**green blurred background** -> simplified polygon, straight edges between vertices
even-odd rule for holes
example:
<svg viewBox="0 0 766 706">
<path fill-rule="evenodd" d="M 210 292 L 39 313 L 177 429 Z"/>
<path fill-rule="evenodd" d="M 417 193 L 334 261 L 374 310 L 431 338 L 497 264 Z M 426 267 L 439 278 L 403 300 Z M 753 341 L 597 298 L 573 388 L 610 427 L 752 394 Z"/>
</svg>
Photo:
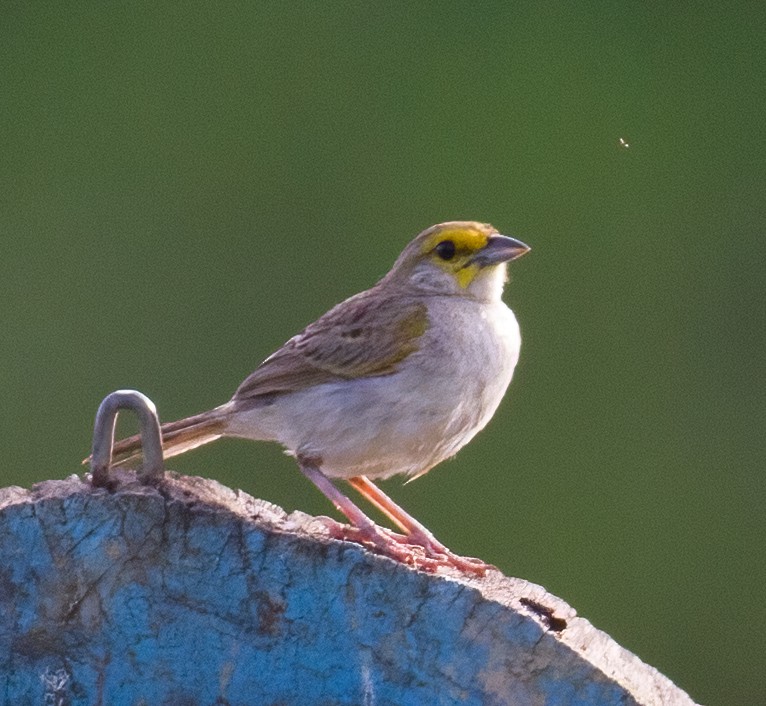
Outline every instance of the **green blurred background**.
<svg viewBox="0 0 766 706">
<path fill-rule="evenodd" d="M 485 220 L 533 245 L 533 253 L 514 265 L 506 297 L 521 322 L 525 345 L 510 393 L 492 423 L 458 458 L 407 487 L 390 480 L 384 487 L 451 547 L 545 586 L 705 704 L 753 704 L 766 702 L 764 567 L 766 309 L 764 305 L 766 6 L 762 3 L 278 3 L 6 3 L 0 11 L 0 372 L 3 484 L 27 484 L 80 471 L 97 404 L 113 388 L 134 387 L 151 396 L 166 421 L 220 404 L 264 357 L 327 308 L 382 277 L 411 236 L 434 222 L 459 218 Z M 171 468 L 210 476 L 291 509 L 327 514 L 332 510 L 275 446 L 225 440 L 173 461 Z"/>
</svg>

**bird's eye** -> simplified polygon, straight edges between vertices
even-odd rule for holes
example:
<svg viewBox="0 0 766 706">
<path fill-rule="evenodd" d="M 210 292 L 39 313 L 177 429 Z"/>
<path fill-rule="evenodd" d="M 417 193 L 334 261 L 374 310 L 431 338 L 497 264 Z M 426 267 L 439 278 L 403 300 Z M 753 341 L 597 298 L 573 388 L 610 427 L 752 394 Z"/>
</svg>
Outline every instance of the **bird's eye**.
<svg viewBox="0 0 766 706">
<path fill-rule="evenodd" d="M 449 240 L 446 240 L 439 242 L 435 249 L 436 254 L 443 260 L 450 260 L 454 257 L 456 249 L 453 241 Z"/>
</svg>

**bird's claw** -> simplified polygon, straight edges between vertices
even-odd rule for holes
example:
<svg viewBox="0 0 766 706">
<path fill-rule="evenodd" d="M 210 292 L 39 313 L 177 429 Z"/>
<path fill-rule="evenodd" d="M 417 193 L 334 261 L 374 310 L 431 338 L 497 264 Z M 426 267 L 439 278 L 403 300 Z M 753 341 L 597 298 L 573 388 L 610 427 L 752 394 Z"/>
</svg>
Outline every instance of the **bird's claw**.
<svg viewBox="0 0 766 706">
<path fill-rule="evenodd" d="M 374 524 L 362 527 L 341 524 L 329 518 L 321 518 L 325 527 L 332 538 L 351 542 L 370 547 L 379 553 L 403 564 L 432 573 L 443 567 L 455 568 L 464 573 L 480 577 L 484 576 L 488 570 L 497 568 L 478 559 L 459 556 L 430 536 L 413 533 L 409 535 L 401 534 Z"/>
</svg>

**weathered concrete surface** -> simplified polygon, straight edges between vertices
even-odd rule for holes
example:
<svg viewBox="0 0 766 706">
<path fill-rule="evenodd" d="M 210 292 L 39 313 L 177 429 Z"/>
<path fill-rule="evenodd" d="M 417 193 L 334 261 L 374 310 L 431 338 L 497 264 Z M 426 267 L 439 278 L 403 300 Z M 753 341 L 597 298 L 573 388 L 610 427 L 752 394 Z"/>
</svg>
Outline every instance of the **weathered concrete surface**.
<svg viewBox="0 0 766 706">
<path fill-rule="evenodd" d="M 353 544 L 327 539 L 325 526 L 300 513 L 287 516 L 281 509 L 210 481 L 170 474 L 159 490 L 138 485 L 128 473 L 117 493 L 96 489 L 76 477 L 39 484 L 30 491 L 17 488 L 0 489 L 0 703 L 16 706 L 136 705 L 381 706 L 548 704 L 693 704 L 685 693 L 575 614 L 574 610 L 538 586 L 491 571 L 484 579 L 467 579 L 455 573 L 426 574 L 397 564 Z"/>
</svg>

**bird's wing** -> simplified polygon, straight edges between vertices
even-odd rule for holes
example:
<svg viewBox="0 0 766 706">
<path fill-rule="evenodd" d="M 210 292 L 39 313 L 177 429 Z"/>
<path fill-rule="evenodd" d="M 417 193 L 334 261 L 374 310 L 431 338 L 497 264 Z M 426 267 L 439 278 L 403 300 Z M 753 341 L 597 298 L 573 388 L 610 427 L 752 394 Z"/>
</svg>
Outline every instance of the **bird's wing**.
<svg viewBox="0 0 766 706">
<path fill-rule="evenodd" d="M 332 309 L 288 342 L 260 365 L 240 386 L 233 397 L 234 401 L 246 402 L 262 395 L 272 395 L 304 389 L 311 386 L 337 380 L 390 374 L 396 370 L 398 364 L 419 348 L 419 339 L 428 327 L 427 306 L 421 301 L 402 301 L 371 296 L 369 291 L 355 296 Z"/>
</svg>

